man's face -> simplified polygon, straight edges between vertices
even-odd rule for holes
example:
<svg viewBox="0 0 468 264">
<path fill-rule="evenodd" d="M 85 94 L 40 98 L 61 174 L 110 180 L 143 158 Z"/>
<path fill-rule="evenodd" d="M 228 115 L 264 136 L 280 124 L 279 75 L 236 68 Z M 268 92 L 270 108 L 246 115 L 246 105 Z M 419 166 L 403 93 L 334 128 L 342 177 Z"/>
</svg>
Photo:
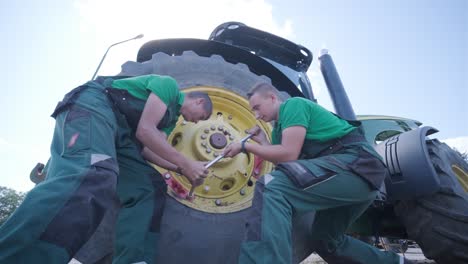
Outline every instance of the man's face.
<svg viewBox="0 0 468 264">
<path fill-rule="evenodd" d="M 189 99 L 192 101 L 188 106 L 188 107 L 183 110 L 181 110 L 181 114 L 185 120 L 191 122 L 196 123 L 201 120 L 205 120 L 209 118 L 209 114 L 204 110 L 204 100 L 200 98 L 196 98 L 198 99 Z"/>
<path fill-rule="evenodd" d="M 275 120 L 276 116 L 276 111 L 274 107 L 274 102 L 275 104 L 277 97 L 273 94 L 268 92 L 264 94 L 260 93 L 256 93 L 251 96 L 249 100 L 249 103 L 255 115 L 256 119 L 259 119 L 268 122 Z"/>
</svg>

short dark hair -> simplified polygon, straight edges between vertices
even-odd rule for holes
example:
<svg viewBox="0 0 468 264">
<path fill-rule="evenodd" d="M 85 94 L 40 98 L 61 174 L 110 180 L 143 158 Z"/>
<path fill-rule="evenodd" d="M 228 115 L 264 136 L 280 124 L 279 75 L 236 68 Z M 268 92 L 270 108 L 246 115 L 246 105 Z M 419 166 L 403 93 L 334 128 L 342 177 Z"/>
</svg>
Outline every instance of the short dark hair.
<svg viewBox="0 0 468 264">
<path fill-rule="evenodd" d="M 193 99 L 203 98 L 204 99 L 204 103 L 203 108 L 206 113 L 208 113 L 207 119 L 211 116 L 213 109 L 213 105 L 211 99 L 207 93 L 198 91 L 187 92 L 186 96 Z"/>
<path fill-rule="evenodd" d="M 250 99 L 253 95 L 258 93 L 265 94 L 268 92 L 272 92 L 273 93 L 279 98 L 279 93 L 277 89 L 271 84 L 266 82 L 262 82 L 254 85 L 247 94 L 248 99 Z"/>
</svg>

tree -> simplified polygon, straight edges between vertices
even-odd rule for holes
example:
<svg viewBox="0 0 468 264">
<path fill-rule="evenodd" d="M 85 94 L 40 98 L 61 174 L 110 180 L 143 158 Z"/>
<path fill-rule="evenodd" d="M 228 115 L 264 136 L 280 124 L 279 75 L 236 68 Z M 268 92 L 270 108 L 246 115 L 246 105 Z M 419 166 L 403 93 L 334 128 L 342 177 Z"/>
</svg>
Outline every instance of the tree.
<svg viewBox="0 0 468 264">
<path fill-rule="evenodd" d="M 0 225 L 2 225 L 15 210 L 21 203 L 23 200 L 25 196 L 25 194 L 6 187 L 0 186 Z"/>
</svg>

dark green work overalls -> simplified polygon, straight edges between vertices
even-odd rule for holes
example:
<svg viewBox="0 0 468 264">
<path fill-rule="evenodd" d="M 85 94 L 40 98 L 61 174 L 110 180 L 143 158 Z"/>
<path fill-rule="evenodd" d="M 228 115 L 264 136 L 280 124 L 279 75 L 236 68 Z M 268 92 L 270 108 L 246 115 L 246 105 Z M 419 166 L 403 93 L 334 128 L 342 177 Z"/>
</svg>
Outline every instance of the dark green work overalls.
<svg viewBox="0 0 468 264">
<path fill-rule="evenodd" d="M 300 159 L 292 162 L 280 163 L 273 172 L 265 175 L 257 181 L 251 215 L 247 220 L 247 231 L 246 240 L 241 244 L 240 264 L 254 263 L 261 264 L 292 263 L 291 221 L 293 213 L 298 214 L 315 211 L 315 218 L 310 235 L 314 242 L 313 246 L 317 253 L 329 263 L 399 263 L 399 257 L 396 253 L 383 252 L 358 240 L 343 234 L 347 229 L 366 209 L 376 197 L 377 191 L 385 176 L 385 168 L 373 149 L 365 140 L 359 127 L 342 138 L 323 143 L 316 141 L 306 140 L 302 149 Z"/>
<path fill-rule="evenodd" d="M 120 128 L 129 137 L 125 139 L 125 144 L 116 146 L 122 150 L 117 157 L 120 171 L 117 189 L 118 196 L 121 202 L 121 208 L 119 213 L 116 231 L 114 262 L 123 264 L 145 262 L 149 264 L 154 263 L 155 258 L 161 220 L 167 187 L 160 173 L 147 163 L 141 155 L 141 146 L 134 136 L 143 109 L 146 101 L 132 97 L 127 91 L 122 89 L 106 88 L 106 92 L 113 103 L 119 120 L 123 120 L 127 123 Z M 169 102 L 165 115 L 158 125 L 158 129 L 169 127 L 178 121 L 180 105 L 178 107 L 179 95 Z"/>
<path fill-rule="evenodd" d="M 60 264 L 67 263 L 75 254 L 100 256 L 104 260 L 108 260 L 112 252 L 117 212 L 121 206 L 118 220 L 115 262 L 124 263 L 145 262 L 153 263 L 156 245 L 148 242 L 156 242 L 165 189 L 165 185 L 158 172 L 147 164 L 140 154 L 140 147 L 134 136 L 134 130 L 129 124 L 136 120 L 127 120 L 126 116 L 120 113 L 104 91 L 106 85 L 94 80 L 72 90 L 59 104 L 53 114 L 56 122 L 46 180 L 39 184 L 28 193 L 24 201 L 13 214 L 0 228 L 0 263 L 35 263 Z M 168 116 L 168 111 L 159 127 L 178 119 L 173 113 Z M 120 207 L 117 192 L 122 203 Z M 88 249 L 81 250 L 89 244 Z M 96 249 L 100 252 L 90 252 Z"/>
</svg>

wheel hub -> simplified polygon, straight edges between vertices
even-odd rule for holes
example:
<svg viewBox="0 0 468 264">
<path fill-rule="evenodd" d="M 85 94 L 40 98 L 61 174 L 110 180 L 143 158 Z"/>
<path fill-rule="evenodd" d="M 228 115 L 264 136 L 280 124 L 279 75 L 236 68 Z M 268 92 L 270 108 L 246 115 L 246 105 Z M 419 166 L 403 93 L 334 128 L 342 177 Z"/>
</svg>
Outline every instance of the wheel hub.
<svg viewBox="0 0 468 264">
<path fill-rule="evenodd" d="M 223 149 L 227 144 L 227 140 L 224 134 L 222 133 L 215 133 L 210 136 L 210 143 L 214 148 L 219 149 Z"/>
</svg>

